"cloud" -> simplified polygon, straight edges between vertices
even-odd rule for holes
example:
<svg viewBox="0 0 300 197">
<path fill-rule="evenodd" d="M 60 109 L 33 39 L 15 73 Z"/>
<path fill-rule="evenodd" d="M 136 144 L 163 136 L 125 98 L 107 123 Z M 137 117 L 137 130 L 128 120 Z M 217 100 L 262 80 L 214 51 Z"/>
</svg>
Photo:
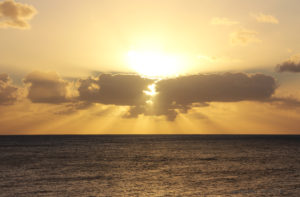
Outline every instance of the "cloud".
<svg viewBox="0 0 300 197">
<path fill-rule="evenodd" d="M 211 24 L 214 25 L 219 25 L 230 26 L 239 24 L 239 22 L 237 21 L 231 20 L 227 18 L 223 18 L 215 17 L 211 19 Z"/>
<path fill-rule="evenodd" d="M 64 108 L 56 114 L 68 114 L 73 113 L 79 110 L 88 108 L 95 103 L 99 103 L 104 105 L 129 106 L 129 111 L 123 116 L 126 118 L 135 118 L 142 114 L 146 116 L 163 116 L 170 121 L 174 121 L 179 113 L 186 113 L 191 109 L 195 107 L 204 107 L 208 106 L 210 102 L 228 102 L 251 101 L 275 102 L 271 100 L 277 86 L 274 78 L 263 74 L 248 75 L 243 73 L 207 74 L 202 74 L 163 79 L 157 81 L 130 74 L 102 74 L 97 77 L 92 77 L 78 80 L 76 90 L 79 94 L 73 97 L 70 91 L 71 83 L 60 78 L 56 72 L 42 72 L 36 71 L 29 74 L 25 77 L 24 82 L 28 88 L 28 98 L 35 103 L 63 104 Z M 0 80 L 3 85 L 0 87 L 10 87 L 9 91 L 2 89 L 1 100 L 4 95 L 7 101 L 10 94 L 6 92 L 14 93 L 17 89 L 9 85 L 9 80 L 7 75 L 1 75 Z M 152 97 L 144 93 L 153 82 L 156 87 L 156 95 Z"/>
<path fill-rule="evenodd" d="M 18 94 L 18 88 L 12 85 L 11 86 L 11 81 L 8 75 L 6 74 L 0 74 L 0 105 L 7 105 L 12 104 L 17 100 Z"/>
<path fill-rule="evenodd" d="M 271 15 L 260 13 L 252 13 L 250 14 L 252 18 L 254 18 L 257 22 L 262 23 L 278 24 L 279 22 L 277 18 Z"/>
<path fill-rule="evenodd" d="M 286 61 L 281 64 L 277 65 L 276 70 L 279 72 L 293 72 L 295 73 L 300 72 L 300 62 L 294 62 L 289 60 L 287 61 Z"/>
<path fill-rule="evenodd" d="M 156 87 L 158 94 L 159 100 L 170 103 L 175 102 L 181 105 L 186 105 L 195 102 L 230 102 L 248 100 L 262 100 L 270 97 L 274 92 L 276 85 L 274 78 L 263 74 L 248 75 L 244 73 L 227 73 L 223 74 L 203 74 L 179 77 L 177 78 L 163 80 L 158 82 Z"/>
<path fill-rule="evenodd" d="M 24 80 L 24 83 L 29 85 L 28 92 L 28 96 L 27 96 L 32 102 L 39 103 L 49 103 L 56 104 L 65 102 L 69 101 L 68 94 L 68 87 L 69 83 L 68 82 L 63 80 L 59 77 L 57 73 L 53 72 L 42 72 L 36 71 L 27 75 Z"/>
<path fill-rule="evenodd" d="M 230 36 L 230 40 L 232 45 L 246 45 L 250 43 L 256 42 L 260 42 L 261 40 L 257 38 L 258 33 L 255 31 L 242 28 L 241 28 L 236 31 L 231 33 Z"/>
<path fill-rule="evenodd" d="M 30 28 L 30 24 L 28 22 L 37 12 L 35 8 L 33 6 L 25 4 L 15 2 L 14 0 L 6 0 L 2 2 L 0 2 L 0 28 L 13 28 L 26 29 Z"/>
<path fill-rule="evenodd" d="M 146 115 L 165 115 L 170 122 L 175 119 L 178 113 L 178 112 L 185 113 L 192 107 L 194 103 L 199 103 L 206 107 L 208 102 L 228 102 L 251 101 L 262 101 L 269 100 L 277 87 L 275 80 L 271 77 L 263 74 L 248 75 L 243 73 L 227 73 L 225 74 L 206 74 L 208 75 L 201 74 L 161 80 L 156 83 L 156 88 L 157 94 L 153 100 L 153 106 L 149 107 L 143 106 L 135 107 L 131 109 L 131 113 L 136 116 L 142 113 Z"/>
<path fill-rule="evenodd" d="M 137 75 L 115 74 L 103 74 L 98 77 L 94 78 L 83 79 L 79 81 L 80 84 L 78 89 L 79 95 L 79 100 L 89 102 L 100 103 L 109 105 L 132 106 L 136 106 L 144 104 L 149 97 L 142 91 L 147 90 L 148 86 L 154 82 L 153 80 L 149 79 L 143 78 Z"/>
<path fill-rule="evenodd" d="M 277 65 L 276 67 L 276 71 L 279 72 L 293 72 L 295 73 L 300 72 L 300 54 L 294 54 L 285 61 L 282 63 Z"/>
<path fill-rule="evenodd" d="M 78 112 L 78 111 L 87 109 L 93 106 L 93 103 L 78 101 L 74 100 L 73 102 L 69 102 L 64 104 L 65 105 L 61 105 L 61 108 L 58 110 L 54 112 L 54 114 L 59 115 L 69 115 Z"/>
<path fill-rule="evenodd" d="M 270 99 L 270 103 L 277 106 L 281 108 L 288 109 L 299 109 L 300 105 L 300 101 L 298 99 L 291 97 L 274 97 Z"/>
</svg>

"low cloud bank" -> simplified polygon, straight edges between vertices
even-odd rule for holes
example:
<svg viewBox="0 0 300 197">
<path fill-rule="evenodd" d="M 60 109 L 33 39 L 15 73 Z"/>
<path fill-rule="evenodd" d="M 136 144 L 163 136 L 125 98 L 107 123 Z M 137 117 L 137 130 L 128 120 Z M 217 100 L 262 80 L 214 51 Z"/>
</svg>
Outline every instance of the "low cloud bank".
<svg viewBox="0 0 300 197">
<path fill-rule="evenodd" d="M 36 71 L 27 75 L 24 80 L 28 92 L 27 98 L 34 103 L 41 103 L 58 104 L 69 103 L 69 108 L 74 106 L 75 110 L 69 109 L 70 112 L 89 107 L 96 103 L 106 105 L 127 106 L 131 107 L 125 117 L 130 118 L 134 118 L 141 114 L 148 116 L 165 116 L 168 120 L 172 121 L 176 119 L 178 113 L 185 113 L 194 106 L 206 106 L 211 102 L 228 102 L 253 101 L 272 102 L 272 97 L 277 87 L 275 80 L 273 77 L 262 74 L 256 74 L 250 75 L 243 73 L 205 74 L 182 76 L 175 78 L 170 78 L 157 81 L 136 75 L 122 74 L 102 74 L 96 77 L 90 77 L 86 79 L 79 79 L 74 83 L 64 80 L 55 72 L 42 72 Z M 5 74 L 0 76 L 0 103 L 7 103 L 17 99 L 15 95 L 17 88 L 11 85 L 8 76 Z M 156 95 L 152 96 L 145 94 L 145 90 L 154 82 L 156 86 Z"/>
</svg>

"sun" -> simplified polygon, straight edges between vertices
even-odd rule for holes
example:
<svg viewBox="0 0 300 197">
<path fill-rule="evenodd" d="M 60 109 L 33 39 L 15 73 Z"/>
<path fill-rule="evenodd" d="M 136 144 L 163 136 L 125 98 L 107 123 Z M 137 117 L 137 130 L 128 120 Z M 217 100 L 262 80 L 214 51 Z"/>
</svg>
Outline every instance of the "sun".
<svg viewBox="0 0 300 197">
<path fill-rule="evenodd" d="M 148 86 L 148 90 L 145 90 L 144 92 L 145 94 L 153 97 L 154 96 L 157 94 L 156 89 L 156 84 L 155 83 Z"/>
<path fill-rule="evenodd" d="M 159 51 L 129 51 L 127 55 L 128 57 L 128 61 L 130 66 L 133 70 L 141 75 L 146 77 L 159 78 L 170 77 L 179 75 L 181 71 L 182 66 L 182 62 L 180 57 L 175 55 L 169 54 L 164 53 Z"/>
</svg>

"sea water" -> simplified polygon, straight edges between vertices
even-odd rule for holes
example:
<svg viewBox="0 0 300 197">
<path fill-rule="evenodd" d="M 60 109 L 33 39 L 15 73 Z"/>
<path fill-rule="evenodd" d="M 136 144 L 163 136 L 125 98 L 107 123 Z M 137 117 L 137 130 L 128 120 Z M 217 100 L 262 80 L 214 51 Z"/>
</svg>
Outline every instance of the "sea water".
<svg viewBox="0 0 300 197">
<path fill-rule="evenodd" d="M 0 196 L 136 196 L 296 196 L 300 196 L 300 136 L 283 136 L 193 135 L 90 135 L 88 136 L 0 136 Z"/>
</svg>

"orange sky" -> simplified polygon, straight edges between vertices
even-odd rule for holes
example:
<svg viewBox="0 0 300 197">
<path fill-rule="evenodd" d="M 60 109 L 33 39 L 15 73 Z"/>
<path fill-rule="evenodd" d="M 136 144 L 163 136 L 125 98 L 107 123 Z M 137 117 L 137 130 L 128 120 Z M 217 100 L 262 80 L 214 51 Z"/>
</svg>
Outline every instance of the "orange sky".
<svg viewBox="0 0 300 197">
<path fill-rule="evenodd" d="M 300 56 L 299 1 L 293 0 L 286 2 L 275 0 L 258 1 L 218 0 L 191 1 L 173 0 L 160 1 L 120 0 L 83 1 L 75 0 L 57 1 L 1 0 L 0 8 L 0 134 L 137 134 L 191 133 L 208 134 L 212 133 L 225 134 L 300 134 L 299 120 L 300 92 L 298 87 L 300 82 Z"/>
</svg>

